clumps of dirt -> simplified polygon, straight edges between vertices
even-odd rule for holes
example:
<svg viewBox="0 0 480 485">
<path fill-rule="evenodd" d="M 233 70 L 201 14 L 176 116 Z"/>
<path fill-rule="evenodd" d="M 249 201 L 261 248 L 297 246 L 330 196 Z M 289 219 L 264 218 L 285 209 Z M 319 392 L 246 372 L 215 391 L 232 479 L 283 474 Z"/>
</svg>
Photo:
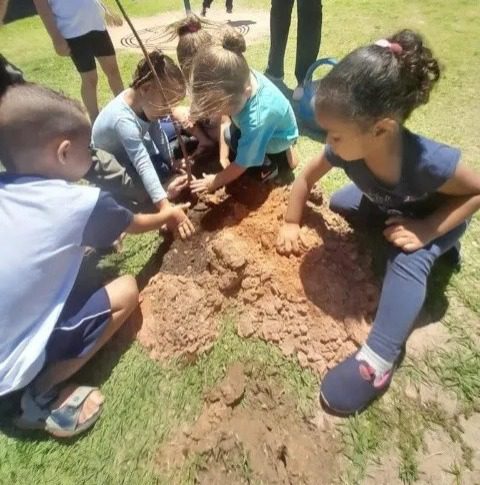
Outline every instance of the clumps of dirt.
<svg viewBox="0 0 480 485">
<path fill-rule="evenodd" d="M 203 409 L 197 420 L 190 426 L 177 433 L 159 452 L 157 462 L 161 470 L 168 473 L 181 466 L 184 461 L 194 455 L 202 455 L 202 467 L 197 470 L 196 483 L 212 485 L 259 483 L 312 485 L 320 483 L 331 483 L 334 477 L 336 456 L 335 437 L 330 433 L 319 429 L 313 418 L 303 416 L 297 411 L 294 399 L 287 395 L 274 376 L 258 378 L 258 370 L 244 368 L 242 364 L 236 363 L 228 371 L 222 382 L 205 397 Z"/>
<path fill-rule="evenodd" d="M 218 322 L 215 316 L 224 307 L 224 298 L 217 287 L 208 274 L 202 275 L 194 279 L 182 276 L 159 273 L 150 280 L 148 287 L 143 292 L 141 305 L 143 317 L 143 324 L 138 336 L 140 341 L 150 352 L 151 357 L 155 359 L 163 359 L 171 357 L 184 357 L 188 360 L 194 360 L 198 354 L 208 351 L 218 335 Z"/>
<path fill-rule="evenodd" d="M 248 186 L 238 186 L 229 194 L 207 200 L 196 213 L 201 230 L 198 236 L 188 243 L 177 243 L 165 256 L 162 271 L 147 287 L 145 299 L 152 307 L 144 309 L 145 322 L 138 338 L 151 350 L 154 357 L 188 355 L 208 349 L 218 334 L 218 313 L 227 308 L 236 308 L 237 333 L 243 337 L 256 337 L 278 345 L 285 356 L 296 356 L 301 366 L 309 368 L 319 374 L 353 352 L 366 336 L 372 314 L 377 305 L 378 293 L 370 267 L 370 257 L 358 244 L 351 229 L 343 219 L 329 210 L 318 192 L 314 193 L 307 207 L 302 234 L 303 256 L 282 257 L 276 252 L 275 243 L 288 200 L 289 188 L 276 188 L 271 191 L 250 181 Z"/>
</svg>

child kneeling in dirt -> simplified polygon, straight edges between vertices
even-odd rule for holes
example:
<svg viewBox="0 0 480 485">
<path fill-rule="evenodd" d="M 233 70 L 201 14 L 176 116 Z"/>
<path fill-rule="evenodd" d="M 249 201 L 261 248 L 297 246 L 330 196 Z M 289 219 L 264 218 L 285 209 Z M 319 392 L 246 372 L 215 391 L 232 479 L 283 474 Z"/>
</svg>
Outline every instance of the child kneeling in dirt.
<svg viewBox="0 0 480 485">
<path fill-rule="evenodd" d="M 159 51 L 153 51 L 149 56 L 162 85 L 160 90 L 146 60 L 142 59 L 138 64 L 131 87 L 122 92 L 101 111 L 93 125 L 92 140 L 94 147 L 114 155 L 119 164 L 102 165 L 102 159 L 97 159 L 94 169 L 97 173 L 94 182 L 101 186 L 103 178 L 115 176 L 115 172 L 128 174 L 128 180 L 118 176 L 121 184 L 133 183 L 138 190 L 137 202 L 149 196 L 158 211 L 170 209 L 169 199 L 174 199 L 188 186 L 187 175 L 175 175 L 176 170 L 172 163 L 173 154 L 168 140 L 176 134 L 172 122 L 161 123 L 159 120 L 170 113 L 170 106 L 174 106 L 185 97 L 186 87 L 182 73 L 173 60 Z M 132 191 L 125 188 L 125 196 L 130 195 Z M 168 184 L 166 192 L 161 183 Z"/>
<path fill-rule="evenodd" d="M 294 147 L 299 132 L 292 107 L 281 91 L 263 75 L 250 69 L 243 54 L 246 49 L 245 40 L 241 34 L 233 29 L 225 29 L 222 39 L 222 45 L 210 47 L 199 52 L 193 62 L 191 75 L 193 99 L 193 116 L 197 118 L 219 119 L 224 115 L 230 116 L 232 122 L 220 139 L 220 161 L 225 168 L 219 173 L 206 175 L 201 179 L 192 181 L 191 185 L 193 192 L 213 191 L 234 181 L 249 169 L 262 181 L 273 180 L 280 172 L 293 170 L 298 163 Z M 230 163 L 228 157 L 228 144 L 235 154 L 235 161 Z"/>
<path fill-rule="evenodd" d="M 467 229 L 467 221 L 480 207 L 480 176 L 461 163 L 459 150 L 409 131 L 403 125 L 414 109 L 428 101 L 431 90 L 440 77 L 439 65 L 420 35 L 406 29 L 388 38 L 357 49 L 347 56 L 320 82 L 316 97 L 316 112 L 318 123 L 328 133 L 325 151 L 312 161 L 294 183 L 284 223 L 278 238 L 278 251 L 283 254 L 300 252 L 299 235 L 302 212 L 309 193 L 315 183 L 335 167 L 342 168 L 353 183 L 334 193 L 330 202 L 330 208 L 357 223 L 380 229 L 388 243 L 388 261 L 378 308 L 372 328 L 366 342 L 359 351 L 327 372 L 321 386 L 321 399 L 333 411 L 346 415 L 361 411 L 387 390 L 404 351 L 406 341 L 425 300 L 428 276 L 436 260 L 443 254 L 459 263 L 459 239 Z"/>
<path fill-rule="evenodd" d="M 192 233 L 193 228 L 180 207 L 172 207 L 159 213 L 134 215 L 114 201 L 110 195 L 96 188 L 69 183 L 80 180 L 90 168 L 90 124 L 80 104 L 46 88 L 27 83 L 0 87 L 0 157 L 8 172 L 0 174 L 0 218 L 2 225 L 0 250 L 0 397 L 24 389 L 21 401 L 22 414 L 17 421 L 19 427 L 31 429 L 43 429 L 59 438 L 73 436 L 90 428 L 102 412 L 103 398 L 98 388 L 79 386 L 58 387 L 82 367 L 107 342 L 126 320 L 138 304 L 138 290 L 134 277 L 121 276 L 100 289 L 80 290 L 77 279 L 86 246 L 103 247 L 111 245 L 122 232 L 139 233 L 160 228 L 165 224 L 172 229 Z"/>
<path fill-rule="evenodd" d="M 178 41 L 176 50 L 178 62 L 186 80 L 190 79 L 192 63 L 198 52 L 214 44 L 214 39 L 211 33 L 205 28 L 206 22 L 202 20 L 195 15 L 190 13 L 187 17 L 170 25 L 167 29 L 170 33 L 170 41 L 178 37 Z M 204 119 L 200 119 L 195 122 L 191 119 L 189 106 L 178 106 L 173 109 L 173 119 L 180 123 L 185 132 L 195 137 L 198 141 L 198 145 L 195 151 L 191 156 L 192 159 L 199 158 L 212 151 L 218 146 L 220 127 L 220 123 L 214 120 Z"/>
</svg>

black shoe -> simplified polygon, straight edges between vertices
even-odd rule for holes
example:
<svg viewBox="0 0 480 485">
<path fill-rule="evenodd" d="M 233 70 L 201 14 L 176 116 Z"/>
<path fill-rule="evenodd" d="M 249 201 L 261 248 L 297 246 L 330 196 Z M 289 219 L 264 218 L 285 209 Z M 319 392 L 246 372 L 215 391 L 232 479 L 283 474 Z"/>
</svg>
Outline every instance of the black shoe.
<svg viewBox="0 0 480 485">
<path fill-rule="evenodd" d="M 441 257 L 443 260 L 454 267 L 460 267 L 462 262 L 461 251 L 461 243 L 457 242 L 454 247 L 453 247 L 443 254 Z"/>
</svg>

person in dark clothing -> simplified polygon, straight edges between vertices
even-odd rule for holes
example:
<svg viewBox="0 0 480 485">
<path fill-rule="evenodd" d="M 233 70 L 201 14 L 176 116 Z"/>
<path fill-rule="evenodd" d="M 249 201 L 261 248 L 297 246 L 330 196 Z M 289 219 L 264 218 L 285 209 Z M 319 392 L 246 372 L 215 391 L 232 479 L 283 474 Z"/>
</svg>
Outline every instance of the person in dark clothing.
<svg viewBox="0 0 480 485">
<path fill-rule="evenodd" d="M 303 84 L 308 68 L 317 58 L 320 49 L 322 22 L 322 0 L 297 0 L 298 26 L 295 74 L 298 84 L 293 93 L 293 100 L 299 100 L 303 95 Z M 294 0 L 272 0 L 270 16 L 270 31 L 271 35 L 268 65 L 265 74 L 273 81 L 282 81 L 284 76 L 284 59 L 290 26 Z"/>
<path fill-rule="evenodd" d="M 213 0 L 204 0 L 202 6 L 201 16 L 206 16 L 207 11 L 211 6 L 213 2 Z M 229 14 L 233 12 L 233 0 L 226 0 L 225 4 L 227 13 L 229 13 Z"/>
</svg>

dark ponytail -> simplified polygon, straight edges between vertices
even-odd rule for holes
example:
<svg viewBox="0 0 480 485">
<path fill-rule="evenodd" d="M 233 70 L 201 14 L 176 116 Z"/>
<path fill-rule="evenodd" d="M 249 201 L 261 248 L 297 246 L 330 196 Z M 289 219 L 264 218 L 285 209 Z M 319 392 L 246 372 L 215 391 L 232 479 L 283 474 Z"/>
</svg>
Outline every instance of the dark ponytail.
<svg viewBox="0 0 480 485">
<path fill-rule="evenodd" d="M 430 49 L 424 45 L 423 37 L 410 30 L 403 30 L 390 37 L 371 45 L 359 48 L 348 55 L 320 81 L 316 98 L 316 112 L 328 111 L 363 124 L 370 124 L 383 117 L 392 117 L 403 123 L 417 107 L 428 102 L 431 90 L 440 77 L 440 68 Z"/>
<path fill-rule="evenodd" d="M 148 54 L 149 58 L 166 94 L 172 94 L 176 96 L 184 97 L 186 92 L 186 85 L 184 77 L 180 69 L 171 58 L 159 50 L 155 50 Z M 133 80 L 130 87 L 134 89 L 140 88 L 141 86 L 154 80 L 154 76 L 146 59 L 142 58 L 138 64 L 134 74 Z"/>
<path fill-rule="evenodd" d="M 168 40 L 172 40 L 178 37 L 177 52 L 177 58 L 180 66 L 186 78 L 188 79 L 193 59 L 199 50 L 207 47 L 213 44 L 214 40 L 212 35 L 206 28 L 214 29 L 219 27 L 212 23 L 200 18 L 191 12 L 183 19 L 174 23 L 167 27 L 167 32 L 171 33 Z"/>
<path fill-rule="evenodd" d="M 8 61 L 5 57 L 0 54 L 0 99 L 6 91 L 8 87 L 12 85 L 24 83 L 24 80 L 22 71 Z"/>
</svg>

